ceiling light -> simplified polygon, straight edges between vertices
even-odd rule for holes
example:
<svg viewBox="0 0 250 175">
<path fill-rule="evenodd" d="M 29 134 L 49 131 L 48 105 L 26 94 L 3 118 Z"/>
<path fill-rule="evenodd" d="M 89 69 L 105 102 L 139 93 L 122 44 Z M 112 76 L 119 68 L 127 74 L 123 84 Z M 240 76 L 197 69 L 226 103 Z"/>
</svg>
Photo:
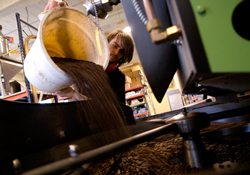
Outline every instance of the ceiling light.
<svg viewBox="0 0 250 175">
<path fill-rule="evenodd" d="M 131 28 L 128 26 L 126 27 L 122 30 L 126 33 L 130 33 L 131 32 Z"/>
</svg>

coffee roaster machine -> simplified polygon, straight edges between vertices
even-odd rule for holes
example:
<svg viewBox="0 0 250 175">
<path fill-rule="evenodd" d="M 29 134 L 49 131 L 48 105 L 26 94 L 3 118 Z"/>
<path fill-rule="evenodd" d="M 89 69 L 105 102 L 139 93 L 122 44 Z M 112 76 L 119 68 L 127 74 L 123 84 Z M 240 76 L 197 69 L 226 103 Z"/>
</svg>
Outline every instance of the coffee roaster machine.
<svg viewBox="0 0 250 175">
<path fill-rule="evenodd" d="M 128 126 L 133 136 L 124 140 L 92 150 L 85 143 L 92 137 L 84 134 L 83 130 L 74 119 L 75 103 L 42 105 L 26 103 L 9 102 L 1 100 L 1 140 L 1 167 L 3 171 L 19 174 L 49 174 L 62 173 L 119 151 L 126 147 L 141 143 L 173 131 L 177 131 L 183 135 L 185 151 L 185 162 L 194 167 L 205 168 L 211 166 L 209 160 L 205 159 L 206 151 L 199 137 L 199 130 L 208 126 L 214 121 L 250 121 L 249 113 L 250 99 L 247 94 L 250 88 L 249 47 L 250 41 L 249 26 L 246 22 L 250 15 L 248 10 L 250 3 L 246 0 L 161 0 L 131 0 L 113 1 L 102 3 L 102 1 L 96 3 L 98 15 L 102 18 L 108 12 L 112 10 L 111 6 L 121 2 L 127 19 L 132 30 L 132 34 L 135 44 L 144 72 L 157 100 L 161 101 L 176 71 L 181 80 L 182 93 L 211 95 L 217 98 L 216 102 L 193 106 L 149 117 Z M 234 130 L 230 129 L 218 132 L 222 135 L 230 134 L 234 132 L 249 132 L 249 126 Z M 250 173 L 247 167 L 246 169 L 236 170 L 231 174 Z M 89 13 L 95 15 L 95 11 L 91 10 L 91 4 L 89 5 Z"/>
</svg>

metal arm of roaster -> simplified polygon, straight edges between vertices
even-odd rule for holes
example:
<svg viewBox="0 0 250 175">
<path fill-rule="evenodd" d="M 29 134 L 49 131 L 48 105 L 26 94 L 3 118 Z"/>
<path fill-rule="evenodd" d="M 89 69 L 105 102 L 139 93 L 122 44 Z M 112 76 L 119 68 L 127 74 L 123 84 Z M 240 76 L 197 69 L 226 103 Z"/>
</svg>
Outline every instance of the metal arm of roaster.
<svg viewBox="0 0 250 175">
<path fill-rule="evenodd" d="M 192 111 L 192 108 L 183 108 L 181 113 L 172 117 L 164 119 L 153 119 L 148 122 L 155 122 L 168 124 L 171 123 L 175 123 L 178 125 L 178 129 L 180 134 L 183 138 L 183 147 L 184 159 L 185 163 L 191 166 L 191 167 L 204 168 L 211 166 L 211 162 L 210 158 L 202 141 L 201 136 L 199 133 L 201 129 L 209 126 L 211 121 L 230 118 L 234 117 L 238 117 L 237 121 L 241 121 L 241 116 L 248 115 L 248 121 L 249 119 L 249 112 L 250 114 L 249 107 L 249 98 L 240 98 L 239 102 L 235 103 L 219 104 L 221 103 L 212 103 L 208 106 L 210 111 L 215 111 L 217 112 L 208 114 L 203 112 L 189 112 L 186 110 Z M 217 134 L 217 136 L 224 134 L 225 135 L 234 132 L 249 132 L 249 126 L 244 126 L 244 127 L 227 130 L 212 132 L 207 134 L 213 135 Z"/>
<path fill-rule="evenodd" d="M 199 135 L 200 129 L 210 126 L 210 120 L 209 116 L 205 113 L 199 112 L 186 112 L 185 108 L 183 108 L 183 112 L 178 115 L 169 118 L 165 120 L 166 125 L 167 124 L 171 123 L 175 123 L 178 125 L 178 129 L 180 134 L 183 138 L 183 150 L 184 162 L 192 167 L 201 168 L 207 168 L 211 166 L 212 164 L 208 153 L 202 140 Z"/>
<path fill-rule="evenodd" d="M 30 35 L 27 37 L 26 38 L 24 42 L 25 55 L 27 55 L 29 51 L 28 44 L 30 39 L 34 38 L 35 40 L 36 38 L 36 36 L 34 35 Z M 32 85 L 30 83 L 31 90 L 32 88 L 33 95 L 33 99 L 35 103 L 38 103 L 38 100 L 36 88 Z"/>
<path fill-rule="evenodd" d="M 146 25 L 148 32 L 150 32 L 151 37 L 152 41 L 156 44 L 158 44 L 166 42 L 170 42 L 178 39 L 181 34 L 181 29 L 176 26 L 172 26 L 167 28 L 166 31 L 161 32 L 161 26 L 162 28 L 161 22 L 160 20 L 156 18 L 156 15 L 153 7 L 152 0 L 143 0 L 143 2 L 146 13 L 148 20 L 147 24 Z"/>
<path fill-rule="evenodd" d="M 173 131 L 177 131 L 177 125 L 175 124 L 169 124 L 151 130 L 131 137 L 111 144 L 92 150 L 78 155 L 77 157 L 71 157 L 46 165 L 24 172 L 22 175 L 47 174 L 56 174 L 64 172 L 76 167 L 95 160 L 99 160 L 103 158 L 105 158 L 120 151 L 130 147 L 144 142 L 155 138 Z"/>
</svg>

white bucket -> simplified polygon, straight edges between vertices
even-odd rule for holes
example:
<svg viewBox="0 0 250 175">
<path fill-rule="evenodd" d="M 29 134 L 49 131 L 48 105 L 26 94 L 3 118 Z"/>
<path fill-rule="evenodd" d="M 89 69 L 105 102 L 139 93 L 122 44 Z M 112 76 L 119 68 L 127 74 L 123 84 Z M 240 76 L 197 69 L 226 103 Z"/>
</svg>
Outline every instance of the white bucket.
<svg viewBox="0 0 250 175">
<path fill-rule="evenodd" d="M 50 57 L 55 57 L 70 58 L 90 61 L 102 66 L 105 70 L 109 61 L 109 49 L 107 40 L 104 34 L 100 30 L 99 32 L 100 44 L 102 52 L 101 57 L 99 54 L 95 34 L 91 29 L 89 21 L 84 13 L 81 11 L 72 7 L 56 7 L 45 14 L 41 21 L 39 26 L 37 38 L 26 57 L 24 63 L 24 71 L 26 76 L 30 83 L 38 89 L 47 92 L 53 92 L 57 90 L 62 89 L 71 85 L 70 79 L 53 61 Z M 92 22 L 92 26 L 94 30 L 97 29 L 96 25 Z"/>
</svg>

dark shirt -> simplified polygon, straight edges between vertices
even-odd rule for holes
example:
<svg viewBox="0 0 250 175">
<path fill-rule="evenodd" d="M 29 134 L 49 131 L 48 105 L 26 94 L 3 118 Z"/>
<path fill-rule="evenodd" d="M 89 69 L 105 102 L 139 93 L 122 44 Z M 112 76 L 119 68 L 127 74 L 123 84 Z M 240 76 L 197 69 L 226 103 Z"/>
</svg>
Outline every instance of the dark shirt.
<svg viewBox="0 0 250 175">
<path fill-rule="evenodd" d="M 115 70 L 111 72 L 107 72 L 107 74 L 110 80 L 110 84 L 118 99 L 120 103 L 124 103 L 125 105 L 125 76 L 117 67 Z"/>
</svg>

